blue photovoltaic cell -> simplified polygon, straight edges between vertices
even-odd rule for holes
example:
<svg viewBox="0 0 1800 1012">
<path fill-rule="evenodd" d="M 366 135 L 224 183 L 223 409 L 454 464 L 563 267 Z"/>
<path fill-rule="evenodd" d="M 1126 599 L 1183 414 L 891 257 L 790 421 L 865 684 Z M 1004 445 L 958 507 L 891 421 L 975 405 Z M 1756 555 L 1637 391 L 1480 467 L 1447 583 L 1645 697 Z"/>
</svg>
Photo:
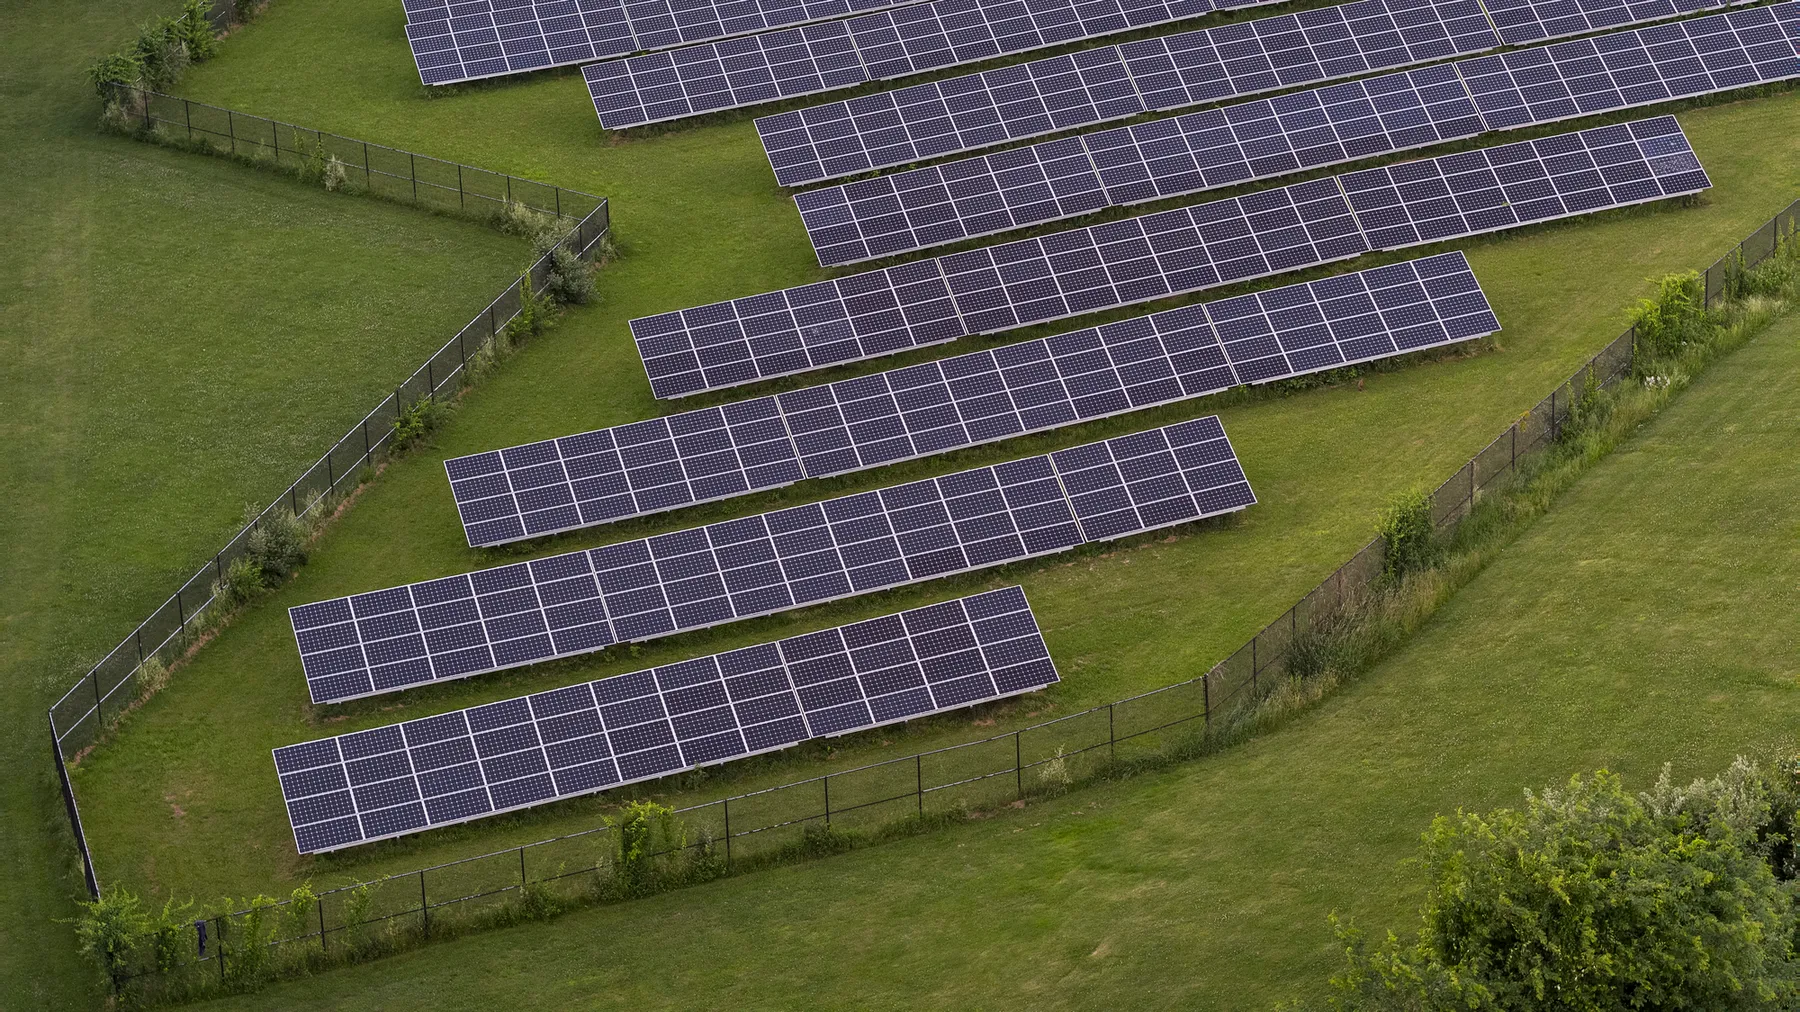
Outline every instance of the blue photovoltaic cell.
<svg viewBox="0 0 1800 1012">
<path fill-rule="evenodd" d="M 1022 589 L 1015 586 L 782 640 L 486 705 L 272 750 L 299 853 L 317 853 L 599 791 L 841 734 L 1042 689 L 1060 680 Z"/>
<path fill-rule="evenodd" d="M 656 397 L 677 397 L 847 361 L 860 343 L 863 358 L 1132 304 L 1349 258 L 1374 249 L 1398 248 L 1700 191 L 1710 185 L 1674 118 L 1666 116 L 1363 171 L 929 259 L 804 286 L 631 321 L 633 333 Z"/>
<path fill-rule="evenodd" d="M 1367 1 L 1113 46 L 982 72 L 761 118 L 756 124 L 778 182 L 791 186 L 949 155 L 1072 128 L 1251 95 L 1260 92 L 1406 66 L 1452 56 L 1654 20 L 1729 3 L 1621 2 L 1617 0 L 1509 0 L 1502 9 L 1489 3 L 1502 27 L 1497 36 L 1476 2 L 1409 4 Z"/>
<path fill-rule="evenodd" d="M 1217 418 L 1208 417 L 1105 441 L 1105 452 L 1121 466 L 1112 486 L 1099 485 L 1084 463 L 1084 496 L 1077 502 L 1064 493 L 1063 451 L 654 537 L 291 608 L 290 617 L 314 703 L 333 702 L 600 649 L 614 642 L 638 641 L 1066 550 L 1081 543 L 1242 509 L 1256 501 Z"/>
<path fill-rule="evenodd" d="M 436 85 L 505 75 L 755 33 L 895 6 L 890 0 L 602 0 L 405 0 L 408 37 L 423 84 Z"/>
<path fill-rule="evenodd" d="M 1179 20 L 1252 3 L 1205 0 L 935 0 L 929 3 L 828 23 L 589 65 L 582 72 L 603 127 L 618 129 L 832 90 Z"/>
<path fill-rule="evenodd" d="M 1789 3 L 1468 60 L 1074 137 L 798 194 L 795 199 L 821 263 L 830 266 L 898 254 L 1124 205 L 1162 199 L 1506 129 L 1799 77 L 1800 4 Z"/>
<path fill-rule="evenodd" d="M 1499 326 L 1462 253 L 1455 252 L 1219 302 L 1185 307 L 1076 332 L 775 395 L 445 461 L 469 544 L 480 547 L 539 536 L 948 451 L 1112 414 L 1484 336 Z M 774 463 L 738 469 L 722 422 L 731 416 L 767 420 L 769 439 L 759 459 Z"/>
</svg>

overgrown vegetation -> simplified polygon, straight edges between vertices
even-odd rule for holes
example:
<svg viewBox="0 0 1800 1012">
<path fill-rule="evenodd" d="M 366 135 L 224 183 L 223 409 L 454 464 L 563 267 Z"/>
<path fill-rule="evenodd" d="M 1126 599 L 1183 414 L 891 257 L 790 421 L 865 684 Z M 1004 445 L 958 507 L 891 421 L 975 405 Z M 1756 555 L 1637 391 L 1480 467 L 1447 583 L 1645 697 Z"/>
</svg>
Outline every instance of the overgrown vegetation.
<svg viewBox="0 0 1800 1012">
<path fill-rule="evenodd" d="M 1378 531 L 1384 541 L 1383 578 L 1390 582 L 1404 579 L 1407 575 L 1428 569 L 1436 557 L 1438 548 L 1431 495 L 1422 489 L 1413 489 L 1394 496 L 1380 517 Z"/>
<path fill-rule="evenodd" d="M 1800 766 L 1791 760 L 1770 773 L 1741 757 L 1723 775 L 1676 786 L 1666 765 L 1653 790 L 1633 795 L 1606 769 L 1526 796 L 1524 808 L 1437 817 L 1426 832 L 1417 861 L 1427 885 L 1416 936 L 1405 943 L 1392 931 L 1372 946 L 1348 920 L 1332 919 L 1346 954 L 1346 967 L 1334 979 L 1329 1008 L 1346 1012 L 1396 1012 L 1418 1010 L 1792 1009 L 1800 1004 L 1800 958 L 1794 949 L 1800 918 L 1791 843 L 1800 814 Z"/>
<path fill-rule="evenodd" d="M 116 85 L 138 86 L 154 90 L 165 90 L 176 82 L 191 63 L 203 62 L 216 54 L 217 39 L 208 16 L 213 7 L 212 0 L 185 0 L 181 15 L 156 18 L 142 26 L 138 36 L 131 45 L 98 58 L 89 68 L 88 77 L 100 97 L 112 106 L 127 100 Z"/>
</svg>

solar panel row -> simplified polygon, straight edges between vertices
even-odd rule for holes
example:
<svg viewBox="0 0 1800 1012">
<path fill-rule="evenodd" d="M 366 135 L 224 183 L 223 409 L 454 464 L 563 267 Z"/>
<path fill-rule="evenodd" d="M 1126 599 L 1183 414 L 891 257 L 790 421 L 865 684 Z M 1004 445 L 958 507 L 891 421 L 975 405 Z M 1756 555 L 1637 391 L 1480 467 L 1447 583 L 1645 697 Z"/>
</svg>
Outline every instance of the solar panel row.
<svg viewBox="0 0 1800 1012">
<path fill-rule="evenodd" d="M 759 118 L 756 125 L 779 183 L 791 186 L 968 151 L 1067 129 L 1420 63 L 1436 59 L 1661 19 L 1689 11 L 1733 5 L 1715 0 L 1624 2 L 1620 0 L 1510 0 L 1485 4 L 1498 34 L 1474 2 L 1423 4 L 1366 0 L 1356 3 L 1095 49 Z"/>
<path fill-rule="evenodd" d="M 1206 0 L 935 0 L 929 3 L 854 18 L 587 66 L 583 76 L 603 127 L 618 129 L 853 86 L 1198 16 L 1227 5 Z"/>
<path fill-rule="evenodd" d="M 894 6 L 894 0 L 403 0 L 408 19 L 407 35 L 423 84 L 447 84 L 578 63 L 798 25 Z"/>
<path fill-rule="evenodd" d="M 802 218 L 822 264 L 836 265 L 892 255 L 1115 207 L 1174 197 L 1500 130 L 1800 77 L 1800 2 L 1762 8 L 1468 60 L 1038 144 L 795 195 Z"/>
<path fill-rule="evenodd" d="M 1156 405 L 1483 336 L 1500 328 L 1462 253 L 1453 252 L 1207 304 L 1184 307 L 1088 329 L 828 384 L 454 459 L 444 464 L 470 545 L 491 545 L 633 517 L 975 445 Z"/>
<path fill-rule="evenodd" d="M 1666 116 L 1318 179 L 1239 197 L 1032 238 L 632 321 L 633 334 L 655 394 L 666 399 L 762 379 L 1136 303 L 1353 257 L 1370 250 L 1399 248 L 1699 191 L 1710 185 L 1674 118 Z"/>
<path fill-rule="evenodd" d="M 1006 463 L 658 536 L 292 608 L 289 614 L 314 703 L 335 702 L 599 649 L 1010 562 L 1244 508 L 1256 501 L 1219 422 L 1210 417 Z"/>
<path fill-rule="evenodd" d="M 1024 593 L 1015 586 L 778 641 L 402 723 L 272 750 L 298 852 L 316 853 L 466 821 L 791 746 L 811 738 L 838 735 L 1040 689 L 1060 680 Z"/>
</svg>

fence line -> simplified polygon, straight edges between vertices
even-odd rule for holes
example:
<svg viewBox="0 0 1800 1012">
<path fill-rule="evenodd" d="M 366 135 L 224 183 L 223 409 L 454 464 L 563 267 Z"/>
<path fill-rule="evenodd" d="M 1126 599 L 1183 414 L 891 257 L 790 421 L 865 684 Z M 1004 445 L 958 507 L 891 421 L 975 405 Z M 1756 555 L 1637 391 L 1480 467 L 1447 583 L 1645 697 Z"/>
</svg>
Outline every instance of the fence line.
<svg viewBox="0 0 1800 1012">
<path fill-rule="evenodd" d="M 774 854 L 796 843 L 793 830 L 815 825 L 877 828 L 968 806 L 1021 800 L 1039 789 L 1079 779 L 1070 762 L 1085 763 L 1091 773 L 1120 758 L 1121 747 L 1152 755 L 1183 740 L 1170 734 L 1197 720 L 1205 726 L 1260 698 L 1286 674 L 1288 652 L 1305 627 L 1308 633 L 1381 578 L 1386 546 L 1378 536 L 1268 625 L 1203 675 L 1004 733 L 739 794 L 675 810 L 699 838 L 651 856 L 698 850 L 711 855 L 720 849 L 727 874 L 741 861 Z M 362 933 L 369 924 L 396 924 L 416 916 L 421 935 L 430 936 L 432 913 L 604 871 L 608 861 L 590 841 L 609 835 L 611 826 L 602 826 L 323 891 L 317 898 L 317 929 L 259 943 L 275 947 L 316 942 L 324 953 L 333 933 Z M 1434 522 L 1450 528 L 1469 514 L 1480 491 L 1558 439 L 1587 386 L 1608 387 L 1632 375 L 1637 361 L 1635 328 L 1622 333 L 1455 472 L 1432 495 Z M 1768 257 L 1795 227 L 1800 204 L 1797 200 L 1710 267 L 1704 277 L 1708 299 L 1731 284 L 1728 274 Z M 251 911 L 235 911 L 196 922 L 199 955 L 176 970 L 217 962 L 221 981 L 227 973 L 225 948 L 206 949 L 207 924 L 217 939 Z M 348 920 L 349 896 L 359 893 L 368 898 L 356 921 Z M 454 875 L 449 893 L 432 898 L 430 882 Z M 556 871 L 531 877 L 528 856 Z M 341 896 L 335 925 L 327 915 L 331 900 Z M 131 977 L 159 976 L 168 971 L 147 969 Z M 293 900 L 281 900 L 266 910 L 290 907 Z M 1038 778 L 1028 789 L 1026 771 Z"/>
<path fill-rule="evenodd" d="M 394 440 L 394 426 L 409 405 L 437 397 L 445 387 L 461 382 L 470 359 L 488 349 L 522 309 L 525 281 L 540 292 L 550 274 L 551 253 L 545 253 L 338 439 L 256 517 L 182 583 L 178 589 L 70 687 L 48 710 L 50 733 L 65 802 L 89 893 L 98 898 L 100 886 L 67 770 L 67 754 L 97 741 L 109 715 L 116 717 L 136 698 L 136 682 L 147 660 L 169 661 L 182 648 L 182 637 L 216 602 L 213 592 L 261 522 L 282 508 L 304 518 L 318 508 Z M 268 124 L 270 142 L 278 143 L 282 128 L 313 138 L 320 144 L 349 143 L 380 157 L 405 155 L 411 169 L 409 187 L 424 186 L 423 193 L 457 192 L 464 206 L 472 200 L 519 203 L 556 215 L 569 228 L 559 245 L 587 258 L 610 230 L 610 203 L 605 198 L 218 108 L 128 86 L 114 86 L 141 103 L 154 129 L 172 122 L 149 111 L 178 102 L 183 109 L 226 113 L 230 122 Z M 444 170 L 454 169 L 462 185 L 454 189 L 418 174 Z M 376 168 L 369 162 L 370 178 L 400 176 Z"/>
</svg>

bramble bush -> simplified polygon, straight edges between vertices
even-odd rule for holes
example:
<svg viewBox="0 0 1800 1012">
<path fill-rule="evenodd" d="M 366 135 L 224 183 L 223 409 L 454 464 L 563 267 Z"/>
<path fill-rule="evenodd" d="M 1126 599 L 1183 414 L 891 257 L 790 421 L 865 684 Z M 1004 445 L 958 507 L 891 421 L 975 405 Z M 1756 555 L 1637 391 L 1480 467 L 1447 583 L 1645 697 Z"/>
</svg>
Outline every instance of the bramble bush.
<svg viewBox="0 0 1800 1012">
<path fill-rule="evenodd" d="M 1347 965 L 1333 980 L 1329 1007 L 1344 1012 L 1403 1010 L 1689 1010 L 1792 1009 L 1800 1006 L 1800 962 L 1794 943 L 1800 925 L 1793 845 L 1799 791 L 1792 762 L 1767 773 L 1742 757 L 1720 776 L 1677 787 L 1666 768 L 1653 789 L 1633 796 L 1617 775 L 1603 770 L 1527 796 L 1523 808 L 1437 817 L 1425 834 L 1418 862 L 1427 888 L 1415 939 L 1405 944 L 1393 933 L 1371 946 L 1349 922 L 1332 917 Z"/>
</svg>

